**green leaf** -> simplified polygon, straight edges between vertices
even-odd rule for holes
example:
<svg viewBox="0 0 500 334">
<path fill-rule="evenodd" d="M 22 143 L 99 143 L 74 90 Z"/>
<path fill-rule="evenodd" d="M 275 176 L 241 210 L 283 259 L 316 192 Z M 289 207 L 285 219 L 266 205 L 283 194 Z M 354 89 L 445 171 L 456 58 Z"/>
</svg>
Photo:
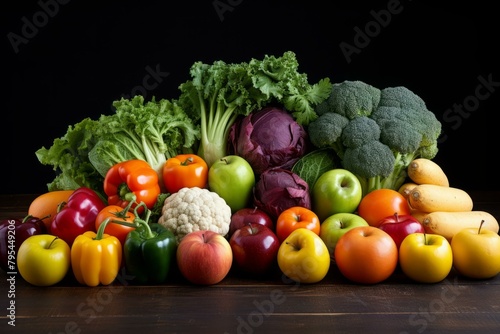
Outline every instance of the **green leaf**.
<svg viewBox="0 0 500 334">
<path fill-rule="evenodd" d="M 308 184 L 310 189 L 312 189 L 316 181 L 324 172 L 328 171 L 337 167 L 337 158 L 336 154 L 334 150 L 330 148 L 320 148 L 312 151 L 305 155 L 296 162 L 292 168 L 292 172 L 293 172 L 303 179 Z"/>
</svg>

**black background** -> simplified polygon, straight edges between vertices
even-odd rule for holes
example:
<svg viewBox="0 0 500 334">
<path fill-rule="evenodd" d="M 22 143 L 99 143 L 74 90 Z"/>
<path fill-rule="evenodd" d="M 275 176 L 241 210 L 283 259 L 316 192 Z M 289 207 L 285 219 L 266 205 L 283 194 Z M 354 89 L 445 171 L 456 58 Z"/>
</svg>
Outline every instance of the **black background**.
<svg viewBox="0 0 500 334">
<path fill-rule="evenodd" d="M 498 18 L 491 2 L 471 1 L 463 3 L 437 4 L 433 1 L 402 0 L 374 1 L 367 4 L 356 1 L 252 1 L 248 0 L 166 1 L 106 1 L 98 2 L 42 0 L 5 3 L 1 9 L 2 40 L 2 78 L 5 84 L 2 90 L 2 193 L 43 193 L 55 174 L 51 166 L 42 166 L 34 155 L 37 148 L 51 146 L 53 140 L 64 135 L 68 126 L 88 117 L 96 118 L 101 114 L 111 113 L 111 102 L 122 97 L 144 92 L 146 99 L 178 97 L 178 85 L 189 78 L 189 68 L 194 61 L 212 62 L 219 59 L 229 62 L 239 62 L 262 57 L 266 54 L 279 56 L 289 50 L 296 52 L 301 72 L 307 73 L 311 83 L 328 76 L 334 83 L 346 80 L 362 80 L 377 87 L 406 86 L 419 95 L 442 122 L 445 136 L 439 146 L 440 150 L 435 159 L 447 173 L 452 186 L 470 190 L 499 189 L 496 163 L 500 85 L 498 38 Z M 148 80 L 150 90 L 144 90 L 144 80 L 148 74 L 148 68 L 159 69 L 163 74 L 158 81 Z M 348 59 L 340 47 L 342 43 L 359 49 Z M 454 105 L 464 105 L 465 114 L 449 113 Z M 487 91 L 479 78 L 489 79 L 495 84 Z M 356 30 L 367 31 L 371 36 L 364 40 L 359 39 Z M 15 46 L 10 39 L 14 36 L 27 38 Z M 27 28 L 28 24 L 35 24 L 36 32 Z M 386 18 L 383 23 L 377 22 L 376 17 Z M 388 7 L 396 6 L 392 13 L 387 12 Z"/>
</svg>

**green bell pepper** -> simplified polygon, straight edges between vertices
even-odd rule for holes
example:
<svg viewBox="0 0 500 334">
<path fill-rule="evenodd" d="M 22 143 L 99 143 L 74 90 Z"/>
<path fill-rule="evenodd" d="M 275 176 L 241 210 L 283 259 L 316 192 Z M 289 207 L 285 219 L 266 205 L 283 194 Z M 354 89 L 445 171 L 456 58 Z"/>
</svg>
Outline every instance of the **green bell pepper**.
<svg viewBox="0 0 500 334">
<path fill-rule="evenodd" d="M 135 228 L 127 233 L 123 246 L 123 255 L 125 262 L 125 270 L 133 277 L 133 281 L 139 283 L 160 283 L 165 282 L 169 274 L 171 265 L 175 259 L 177 247 L 177 240 L 173 233 L 165 227 L 157 223 L 149 223 L 151 218 L 152 212 L 143 201 L 138 204 L 134 196 L 130 201 L 137 204 L 134 208 L 135 217 L 132 223 L 122 219 L 116 219 L 106 218 L 101 224 L 100 229 L 104 230 L 107 224 L 114 223 Z M 138 212 L 139 209 L 144 210 L 144 219 L 142 219 Z"/>
<path fill-rule="evenodd" d="M 141 224 L 134 230 L 129 232 L 124 243 L 124 252 L 125 266 L 128 273 L 134 277 L 134 281 L 138 283 L 161 283 L 165 282 L 169 275 L 171 264 L 174 260 L 177 246 L 175 237 L 172 232 L 163 226 L 157 223 L 151 223 L 149 224 Z"/>
</svg>

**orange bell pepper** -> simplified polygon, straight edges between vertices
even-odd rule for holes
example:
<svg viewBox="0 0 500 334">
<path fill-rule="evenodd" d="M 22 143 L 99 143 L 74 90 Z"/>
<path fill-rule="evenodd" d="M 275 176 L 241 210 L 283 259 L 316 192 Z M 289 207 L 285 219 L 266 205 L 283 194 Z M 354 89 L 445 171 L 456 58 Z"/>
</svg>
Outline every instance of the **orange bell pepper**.
<svg viewBox="0 0 500 334">
<path fill-rule="evenodd" d="M 193 187 L 206 188 L 208 177 L 208 166 L 204 159 L 197 155 L 193 154 L 181 154 L 168 159 L 164 165 L 163 170 L 163 181 L 167 191 L 172 194 L 184 187 Z"/>
<path fill-rule="evenodd" d="M 110 168 L 105 177 L 104 182 L 104 191 L 108 198 L 108 205 L 117 205 L 125 209 L 130 202 L 134 202 L 130 209 L 135 208 L 138 204 L 142 202 L 146 205 L 148 209 L 152 209 L 156 202 L 161 191 L 159 183 L 159 178 L 158 174 L 145 160 L 133 159 L 116 164 Z M 143 209 L 138 212 L 142 213 Z"/>
</svg>

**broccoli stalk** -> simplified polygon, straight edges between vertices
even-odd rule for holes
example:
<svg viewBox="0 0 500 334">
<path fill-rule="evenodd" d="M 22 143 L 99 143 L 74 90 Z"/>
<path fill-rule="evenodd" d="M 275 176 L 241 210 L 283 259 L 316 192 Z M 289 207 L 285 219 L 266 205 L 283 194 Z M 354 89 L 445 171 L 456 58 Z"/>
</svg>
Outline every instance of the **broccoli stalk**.
<svg viewBox="0 0 500 334">
<path fill-rule="evenodd" d="M 404 157 L 401 153 L 395 153 L 394 167 L 391 173 L 386 177 L 379 175 L 372 177 L 364 177 L 360 175 L 356 175 L 360 181 L 363 190 L 363 194 L 365 195 L 370 192 L 377 189 L 399 189 L 404 182 L 405 182 L 407 178 L 407 174 L 406 170 L 408 165 L 405 161 L 410 157 L 408 156 Z"/>
<path fill-rule="evenodd" d="M 265 56 L 263 60 L 253 59 L 249 62 L 229 64 L 219 60 L 210 65 L 199 62 L 195 62 L 190 68 L 191 79 L 179 85 L 181 92 L 179 103 L 195 122 L 199 122 L 201 135 L 198 149 L 198 153 L 206 162 L 210 166 L 228 153 L 228 137 L 230 129 L 239 116 L 246 116 L 252 112 L 260 109 L 271 103 L 276 103 L 284 105 L 300 125 L 306 125 L 317 116 L 315 112 L 315 106 L 326 98 L 330 93 L 331 85 L 328 79 L 324 79 L 313 85 L 308 83 L 306 75 L 298 72 L 298 63 L 294 53 L 289 51 L 284 53 L 282 57 Z"/>
</svg>

